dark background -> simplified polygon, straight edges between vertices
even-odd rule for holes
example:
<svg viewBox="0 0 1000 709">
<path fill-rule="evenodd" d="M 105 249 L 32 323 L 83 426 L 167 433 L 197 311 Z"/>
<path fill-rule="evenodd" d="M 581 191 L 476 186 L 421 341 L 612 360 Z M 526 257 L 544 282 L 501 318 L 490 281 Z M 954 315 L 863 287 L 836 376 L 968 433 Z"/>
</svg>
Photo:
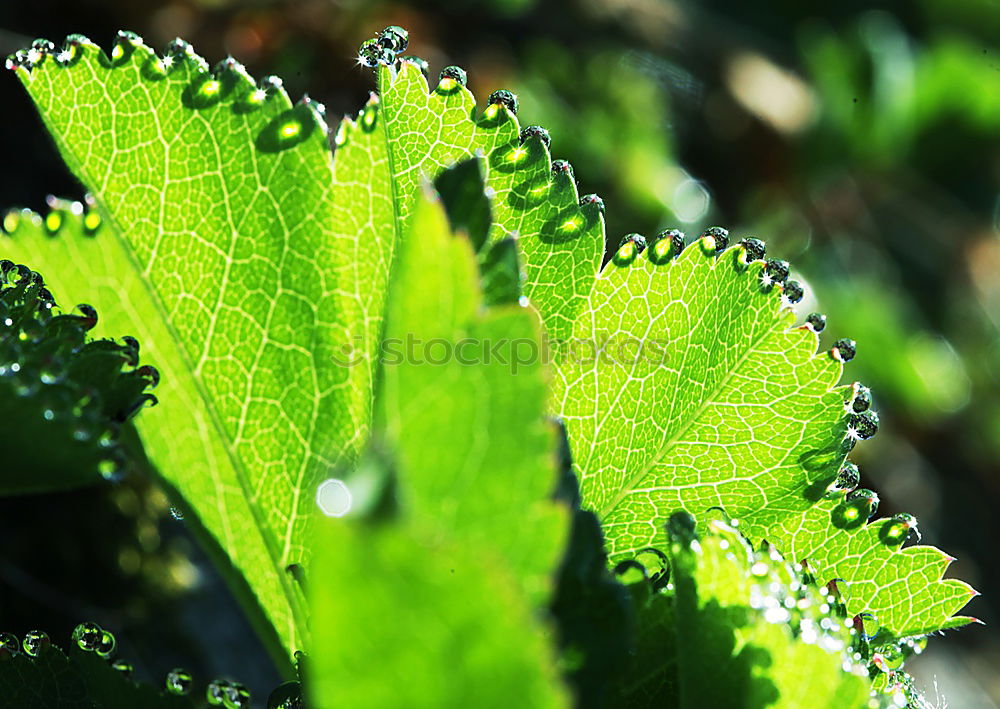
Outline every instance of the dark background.
<svg viewBox="0 0 1000 709">
<path fill-rule="evenodd" d="M 181 35 L 213 64 L 232 53 L 256 76 L 279 74 L 293 98 L 305 92 L 326 104 L 330 119 L 358 109 L 373 86 L 371 74 L 353 61 L 358 44 L 389 23 L 411 30 L 411 52 L 429 60 L 434 76 L 446 63 L 464 66 L 480 102 L 496 87 L 519 93 L 522 124 L 539 123 L 551 131 L 555 156 L 571 160 L 583 192 L 598 192 L 608 204 L 609 240 L 677 225 L 690 235 L 713 223 L 767 240 L 769 253 L 789 260 L 808 290 L 803 312 L 821 308 L 830 318 L 824 342 L 848 335 L 860 343 L 846 376 L 872 386 L 883 430 L 854 453 L 866 485 L 880 491 L 883 512 L 909 511 L 918 517 L 924 540 L 958 557 L 950 572 L 984 592 L 966 611 L 988 622 L 934 639 L 928 652 L 908 665 L 933 701 L 940 695 L 953 707 L 995 707 L 1000 699 L 1000 639 L 994 630 L 1000 598 L 1000 568 L 995 547 L 1000 526 L 1000 13 L 996 0 L 926 0 L 883 4 L 844 0 L 835 3 L 618 0 L 452 2 L 155 0 L 16 1 L 0 7 L 0 53 L 11 53 L 39 36 L 60 42 L 67 33 L 82 33 L 109 48 L 118 28 L 135 30 L 157 49 Z M 203 681 L 226 673 L 250 684 L 259 699 L 278 678 L 215 574 L 159 492 L 140 479 L 118 487 L 0 502 L 0 628 L 18 632 L 40 626 L 62 642 L 78 620 L 95 619 L 117 633 L 125 656 L 156 682 L 175 664 L 189 668 Z M 14 75 L 1 73 L 0 204 L 44 208 L 45 194 L 79 198 L 82 189 L 67 173 Z"/>
</svg>

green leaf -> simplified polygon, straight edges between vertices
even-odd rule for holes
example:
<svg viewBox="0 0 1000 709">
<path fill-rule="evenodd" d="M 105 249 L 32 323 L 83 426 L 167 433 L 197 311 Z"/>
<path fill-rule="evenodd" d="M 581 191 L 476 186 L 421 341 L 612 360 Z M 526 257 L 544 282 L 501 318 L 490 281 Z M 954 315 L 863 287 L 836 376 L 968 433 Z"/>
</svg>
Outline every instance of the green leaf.
<svg viewBox="0 0 1000 709">
<path fill-rule="evenodd" d="M 654 542 L 669 510 L 681 508 L 699 512 L 716 505 L 742 521 L 742 529 L 754 542 L 768 540 L 796 560 L 807 559 L 822 579 L 843 578 L 850 587 L 848 605 L 852 613 L 871 612 L 891 632 L 902 637 L 967 623 L 967 618 L 951 618 L 975 593 L 961 581 L 940 579 L 949 558 L 934 548 L 882 543 L 878 536 L 882 523 L 865 526 L 865 515 L 850 525 L 838 523 L 844 496 L 825 496 L 852 442 L 848 434 L 850 387 L 838 386 L 843 365 L 827 353 L 817 354 L 818 337 L 807 327 L 794 327 L 794 313 L 783 303 L 781 286 L 762 286 L 763 261 L 746 262 L 742 246 L 716 254 L 716 244 L 704 238 L 671 260 L 666 239 L 654 244 L 641 257 L 627 244 L 598 277 L 573 329 L 574 346 L 559 353 L 554 400 L 568 430 L 585 502 L 601 516 L 613 560 L 629 557 Z"/>
<path fill-rule="evenodd" d="M 546 379 L 540 356 L 540 328 L 534 311 L 515 305 L 483 309 L 478 272 L 467 240 L 450 237 L 441 208 L 427 206 L 424 219 L 414 223 L 391 288 L 378 410 L 387 444 L 394 450 L 400 473 L 401 496 L 413 510 L 442 525 L 470 545 L 497 547 L 537 601 L 548 594 L 552 573 L 565 542 L 568 512 L 548 499 L 555 489 L 553 430 L 543 419 L 547 401 Z M 532 534 L 511 534 L 511 525 L 530 529 Z M 392 357 L 395 347 L 405 348 L 406 357 Z"/>
<path fill-rule="evenodd" d="M 675 627 L 677 648 L 684 648 L 676 654 L 680 708 L 684 709 L 707 706 L 767 707 L 793 709 L 805 706 L 835 709 L 867 707 L 869 688 L 865 666 L 850 662 L 851 636 L 845 620 L 836 618 L 825 608 L 823 594 L 798 580 L 784 561 L 761 553 L 754 557 L 744 539 L 728 525 L 713 521 L 700 539 L 686 537 L 685 530 L 672 534 L 670 547 L 675 595 Z"/>
<path fill-rule="evenodd" d="M 175 48 L 169 68 L 134 36 L 122 34 L 110 59 L 88 40 L 69 41 L 64 63 L 49 55 L 31 70 L 17 70 L 72 171 L 92 190 L 113 228 L 98 237 L 82 268 L 93 281 L 108 283 L 115 292 L 103 303 L 79 282 L 68 284 L 63 297 L 92 300 L 101 310 L 128 315 L 118 332 L 147 328 L 146 343 L 171 384 L 159 416 L 145 421 L 140 428 L 155 463 L 197 511 L 249 579 L 288 649 L 300 644 L 305 617 L 294 617 L 297 592 L 282 569 L 303 559 L 314 504 L 311 489 L 363 429 L 364 408 L 341 370 L 331 363 L 335 338 L 343 324 L 334 305 L 337 286 L 330 154 L 322 124 L 309 104 L 292 105 L 279 87 L 257 104 L 256 87 L 236 63 L 223 65 L 215 79 L 185 45 Z M 66 265 L 50 256 L 40 260 L 52 272 Z"/>
<path fill-rule="evenodd" d="M 169 327 L 116 233 L 104 225 L 95 234 L 85 227 L 86 216 L 67 209 L 56 233 L 48 235 L 41 227 L 43 220 L 23 212 L 15 227 L 0 239 L 0 256 L 31 263 L 52 276 L 47 283 L 60 303 L 84 298 L 99 305 L 100 318 L 91 334 L 98 336 L 134 335 L 143 345 L 143 361 L 154 363 L 162 377 L 156 392 L 161 404 L 145 410 L 137 420 L 145 447 L 161 470 L 196 510 L 200 521 L 217 539 L 246 578 L 274 627 L 290 641 L 293 636 L 291 611 L 261 529 L 255 522 L 252 501 L 238 479 L 225 445 L 202 402 L 201 393 Z"/>
<path fill-rule="evenodd" d="M 5 422 L 0 432 L 0 446 L 4 451 L 5 467 L 0 482 L 0 494 L 18 494 L 65 489 L 120 477 L 127 466 L 125 449 L 120 442 L 122 427 L 127 427 L 126 437 L 133 434 L 129 420 L 147 401 L 155 403 L 155 397 L 145 391 L 159 379 L 156 370 L 148 366 L 139 367 L 138 346 L 130 342 L 119 344 L 109 340 L 89 340 L 88 332 L 98 320 L 98 312 L 85 304 L 76 313 L 60 311 L 40 275 L 26 266 L 0 260 L 0 419 Z M 16 214 L 18 220 L 37 216 Z"/>
<path fill-rule="evenodd" d="M 603 221 L 595 206 L 581 208 L 570 172 L 550 173 L 547 149 L 535 139 L 520 147 L 517 119 L 496 105 L 474 119 L 474 98 L 462 85 L 444 82 L 431 92 L 415 64 L 379 71 L 380 97 L 374 96 L 355 120 L 345 119 L 336 132 L 337 158 L 331 161 L 324 123 L 313 103 L 291 104 L 278 82 L 253 83 L 236 62 L 224 62 L 213 75 L 185 43 L 176 43 L 160 58 L 133 35 L 122 32 L 110 58 L 85 38 L 71 37 L 60 54 L 37 50 L 16 69 L 71 169 L 93 193 L 111 228 L 84 248 L 86 260 L 58 275 L 64 298 L 87 300 L 107 312 L 116 332 L 139 332 L 170 384 L 160 392 L 165 404 L 140 427 L 145 446 L 163 475 L 186 498 L 250 582 L 288 650 L 306 633 L 298 593 L 283 570 L 291 563 L 307 565 L 316 487 L 333 467 L 351 462 L 366 437 L 370 423 L 376 346 L 381 332 L 387 280 L 396 244 L 409 222 L 419 178 L 476 152 L 489 156 L 488 184 L 495 197 L 493 241 L 517 233 L 530 296 L 554 334 L 566 330 L 603 249 Z M 42 268 L 63 270 L 67 248 L 56 239 L 26 247 Z M 511 285 L 499 276 L 490 303 L 510 298 Z M 508 247 L 498 247 L 492 261 L 510 263 Z"/>
<path fill-rule="evenodd" d="M 517 306 L 483 309 L 476 262 L 470 241 L 451 236 L 443 208 L 427 200 L 417 207 L 394 274 L 379 405 L 379 437 L 392 458 L 391 469 L 373 459 L 349 474 L 345 481 L 352 504 L 345 517 L 322 524 L 317 562 L 311 582 L 315 645 L 311 656 L 314 699 L 317 705 L 363 707 L 565 706 L 566 701 L 537 612 L 550 592 L 553 572 L 566 538 L 568 511 L 551 498 L 556 483 L 552 431 L 545 418 L 546 379 L 539 359 L 512 365 L 517 341 L 539 346 L 540 331 L 533 311 Z M 457 353 L 463 342 L 496 346 L 488 359 L 479 351 L 438 359 L 444 350 Z M 397 340 L 416 343 L 413 356 L 397 359 L 389 351 Z"/>
<path fill-rule="evenodd" d="M 72 646 L 66 654 L 56 645 L 48 645 L 35 658 L 21 652 L 6 655 L 6 649 L 0 649 L 0 693 L 6 707 L 44 707 L 48 709 L 133 709 L 137 707 L 152 709 L 189 709 L 196 705 L 187 697 L 170 695 L 147 684 L 137 683 L 94 653 L 82 651 Z"/>
</svg>

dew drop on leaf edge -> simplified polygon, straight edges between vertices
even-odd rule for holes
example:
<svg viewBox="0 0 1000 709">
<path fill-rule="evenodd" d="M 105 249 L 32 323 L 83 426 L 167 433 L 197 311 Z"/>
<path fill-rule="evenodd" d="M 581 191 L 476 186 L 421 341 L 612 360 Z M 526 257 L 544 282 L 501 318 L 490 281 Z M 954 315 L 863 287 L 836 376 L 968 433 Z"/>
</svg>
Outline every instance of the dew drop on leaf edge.
<svg viewBox="0 0 1000 709">
<path fill-rule="evenodd" d="M 297 681 L 289 681 L 280 685 L 272 691 L 268 698 L 267 709 L 303 709 L 304 707 L 301 684 Z"/>
<path fill-rule="evenodd" d="M 91 652 L 96 650 L 101 642 L 103 630 L 98 624 L 88 621 L 77 625 L 72 634 L 72 638 L 77 644 L 80 649 L 87 652 Z"/>
<path fill-rule="evenodd" d="M 22 647 L 25 654 L 31 657 L 38 657 L 51 643 L 49 636 L 44 631 L 38 630 L 31 630 L 26 633 L 22 643 Z"/>
<path fill-rule="evenodd" d="M 191 674 L 182 668 L 175 668 L 166 675 L 165 682 L 165 687 L 168 693 L 179 696 L 186 695 L 191 689 L 193 682 L 193 678 Z"/>
</svg>

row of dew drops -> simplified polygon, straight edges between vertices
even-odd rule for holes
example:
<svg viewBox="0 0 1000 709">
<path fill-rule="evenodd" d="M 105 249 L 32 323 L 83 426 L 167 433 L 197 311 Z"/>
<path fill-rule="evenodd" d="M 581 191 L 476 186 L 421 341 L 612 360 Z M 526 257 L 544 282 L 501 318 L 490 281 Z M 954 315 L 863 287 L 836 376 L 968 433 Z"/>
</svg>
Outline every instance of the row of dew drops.
<svg viewBox="0 0 1000 709">
<path fill-rule="evenodd" d="M 706 511 L 708 537 L 697 534 L 694 516 L 684 511 L 674 512 L 666 526 L 674 553 L 690 553 L 699 558 L 704 552 L 703 544 L 715 544 L 730 562 L 739 564 L 750 580 L 748 604 L 757 619 L 767 623 L 787 626 L 796 639 L 842 656 L 842 671 L 874 679 L 872 706 L 921 707 L 920 693 L 903 667 L 907 659 L 924 651 L 927 643 L 926 635 L 896 639 L 881 627 L 875 614 L 865 612 L 849 617 L 844 593 L 849 584 L 842 579 L 832 579 L 822 586 L 818 583 L 807 563 L 789 563 L 773 546 L 765 544 L 755 551 L 739 530 L 739 520 L 733 519 L 719 506 Z M 637 571 L 653 593 L 672 593 L 670 557 L 658 548 L 650 547 L 639 551 L 634 558 L 620 562 L 613 571 L 624 580 Z"/>
<path fill-rule="evenodd" d="M 662 231 L 650 239 L 635 233 L 624 235 L 611 260 L 616 266 L 625 267 L 635 262 L 639 255 L 645 252 L 653 265 L 663 265 L 680 255 L 687 246 L 685 234 L 679 230 L 671 228 Z M 805 292 L 800 282 L 790 279 L 790 264 L 786 261 L 774 258 L 766 259 L 766 245 L 762 240 L 755 238 L 743 238 L 737 245 L 742 248 L 741 263 L 747 265 L 753 261 L 765 261 L 759 276 L 759 285 L 766 293 L 777 287 L 781 289 L 783 304 L 790 307 L 802 301 Z M 730 236 L 728 230 L 717 225 L 706 229 L 696 241 L 706 255 L 718 255 L 730 246 Z M 844 363 L 851 361 L 858 350 L 854 340 L 844 338 L 836 341 L 830 351 L 831 356 L 838 361 Z M 806 317 L 804 326 L 816 333 L 822 332 L 826 325 L 826 316 L 820 313 L 811 313 Z M 599 198 L 589 194 L 588 199 Z"/>
<path fill-rule="evenodd" d="M 169 43 L 162 57 L 153 56 L 141 69 L 147 79 L 163 79 L 183 61 L 192 62 L 201 75 L 191 87 L 189 99 L 194 108 L 206 107 L 219 101 L 227 91 L 227 78 L 237 77 L 252 83 L 245 68 L 231 56 L 220 62 L 210 74 L 207 61 L 196 54 L 190 44 L 178 38 Z M 71 67 L 79 61 L 87 47 L 93 46 L 93 41 L 82 35 L 74 34 L 67 37 L 64 46 L 59 50 L 52 41 L 37 38 L 31 46 L 7 57 L 5 65 L 8 70 L 24 69 L 30 72 L 51 56 L 60 67 Z M 408 46 L 409 38 L 406 29 L 393 26 L 385 29 L 376 38 L 365 43 L 359 52 L 359 63 L 371 67 L 386 64 L 410 63 L 418 67 L 425 76 L 430 75 L 427 61 L 415 56 L 398 56 Z M 283 115 L 268 133 L 277 148 L 295 145 L 308 135 L 312 127 L 303 122 L 300 115 Z M 267 100 L 284 92 L 282 79 L 269 74 L 238 99 L 240 110 L 249 111 L 263 106 Z M 134 32 L 120 31 L 107 61 L 113 66 L 121 65 L 144 41 Z M 466 72 L 458 66 L 448 66 L 441 73 L 437 91 L 446 94 L 454 93 L 467 82 Z M 497 115 L 500 104 L 506 105 L 514 114 L 517 110 L 516 96 L 508 91 L 498 91 L 491 95 L 487 115 L 494 119 Z M 324 133 L 328 133 L 325 106 L 305 95 L 299 103 L 311 111 Z M 362 113 L 362 125 L 368 132 L 375 127 L 376 115 L 373 109 Z M 342 127 L 335 136 L 335 145 L 346 143 L 346 131 Z"/>
<path fill-rule="evenodd" d="M 189 43 L 179 38 L 170 42 L 161 57 L 153 53 L 140 68 L 143 77 L 150 80 L 163 80 L 183 63 L 193 66 L 195 77 L 183 96 L 189 107 L 197 109 L 213 106 L 240 84 L 248 88 L 237 96 L 235 109 L 245 114 L 261 108 L 268 100 L 285 94 L 282 80 L 274 75 L 265 76 L 255 84 L 243 65 L 231 57 L 224 58 L 210 73 L 208 61 L 196 54 Z M 326 106 L 304 95 L 298 105 L 307 109 L 313 118 L 312 123 L 303 120 L 302 114 L 296 111 L 285 112 L 263 130 L 259 144 L 274 150 L 296 145 L 309 136 L 315 126 L 320 126 L 325 134 L 329 132 L 325 120 Z M 73 67 L 95 43 L 83 35 L 74 34 L 67 37 L 63 47 L 58 50 L 53 42 L 43 39 L 36 39 L 29 49 L 19 51 L 6 58 L 6 69 L 31 71 L 51 56 L 59 67 Z M 140 36 L 132 32 L 120 31 L 109 57 L 99 54 L 99 60 L 111 67 L 122 66 L 140 46 L 148 50 Z"/>
<path fill-rule="evenodd" d="M 827 498 L 843 497 L 843 502 L 834 512 L 835 522 L 843 526 L 853 527 L 872 519 L 878 510 L 879 497 L 873 490 L 859 489 L 860 475 L 857 465 L 847 462 L 826 489 Z M 800 302 L 804 295 L 804 289 L 798 282 L 790 279 L 790 264 L 786 261 L 774 258 L 766 259 L 766 244 L 758 238 L 745 238 L 737 243 L 742 250 L 738 261 L 745 266 L 754 261 L 763 261 L 764 265 L 759 274 L 759 286 L 766 293 L 781 287 L 783 305 L 790 307 Z M 630 266 L 644 251 L 654 265 L 664 265 L 681 254 L 687 246 L 684 233 L 676 229 L 665 229 L 649 241 L 639 233 L 624 236 L 611 262 L 620 267 Z M 874 409 L 871 390 L 856 381 L 852 386 L 850 398 L 845 402 L 847 421 L 845 446 L 849 451 L 859 441 L 872 438 L 879 430 L 879 417 Z M 881 541 L 888 546 L 900 546 L 910 539 L 921 540 L 916 518 L 906 512 L 894 516 L 881 532 Z M 729 230 L 714 225 L 703 232 L 697 242 L 705 255 L 716 256 L 730 246 Z M 858 348 L 854 340 L 841 338 L 832 345 L 829 355 L 838 362 L 847 363 L 855 357 Z M 803 327 L 817 334 L 825 329 L 827 316 L 815 312 L 807 315 Z"/>
<path fill-rule="evenodd" d="M 427 62 L 416 56 L 401 54 L 408 48 L 409 36 L 407 30 L 392 25 L 361 45 L 357 63 L 368 67 L 397 66 L 404 61 L 416 65 L 425 76 L 430 75 Z M 639 234 L 626 235 L 611 259 L 616 266 L 629 266 L 644 250 L 655 265 L 665 264 L 685 249 L 685 235 L 676 229 L 666 229 L 649 242 Z M 879 500 L 873 491 L 856 488 L 860 480 L 857 467 L 848 462 L 828 488 L 828 495 L 846 494 L 848 514 L 862 515 L 866 506 L 869 520 L 876 513 Z M 856 384 L 852 400 L 847 403 L 849 415 L 847 440 L 851 443 L 872 437 L 878 429 L 878 416 L 871 408 L 871 393 L 866 387 Z M 760 275 L 761 289 L 782 288 L 782 302 L 790 307 L 802 300 L 805 291 L 797 281 L 789 280 L 789 263 L 778 259 L 767 259 Z M 24 67 L 30 69 L 56 50 L 47 40 L 37 40 L 30 48 L 7 59 L 7 68 Z M 490 95 L 484 118 L 495 119 L 504 107 L 515 116 L 518 111 L 517 96 L 508 90 L 497 90 Z M 710 227 L 701 236 L 699 244 L 707 254 L 718 254 L 729 246 L 729 232 L 721 227 Z M 902 542 L 914 534 L 919 538 L 915 519 L 909 515 L 896 515 L 887 527 L 890 540 Z M 157 60 L 156 69 L 166 72 L 180 55 L 192 58 L 207 68 L 207 64 L 193 53 L 187 43 L 177 39 L 168 48 L 166 56 Z M 458 66 L 447 66 L 440 72 L 438 91 L 447 94 L 467 84 L 466 72 Z M 80 36 L 70 36 L 65 48 L 54 56 L 59 64 L 69 66 L 79 57 L 80 47 L 90 41 Z M 282 88 L 280 78 L 264 77 L 247 99 L 253 103 L 262 103 L 273 90 Z M 841 362 L 849 362 L 856 354 L 856 342 L 845 338 L 837 341 L 830 350 L 831 357 Z M 765 258 L 765 244 L 758 239 L 748 238 L 738 242 L 744 250 L 744 263 Z M 168 690 L 186 694 L 192 681 L 189 674 L 176 669 L 167 678 Z M 540 126 L 527 126 L 520 133 L 520 143 L 535 139 L 549 147 L 551 142 L 548 132 Z M 126 52 L 125 45 L 142 41 L 131 33 L 123 32 L 112 52 L 111 61 L 119 61 Z M 826 317 L 819 313 L 807 315 L 805 326 L 818 334 L 825 328 Z M 581 206 L 592 206 L 604 214 L 604 204 L 599 196 L 590 193 L 580 199 Z M 45 226 L 52 233 L 59 230 L 61 215 L 54 209 L 45 219 Z M 290 123 L 279 130 L 278 137 L 289 140 L 296 138 L 301 128 Z M 88 211 L 84 221 L 85 230 L 94 231 L 101 225 L 96 211 Z M 361 117 L 363 129 L 370 130 L 375 127 L 375 110 L 365 110 Z M 552 163 L 552 173 L 573 174 L 567 161 L 557 160 Z M 220 91 L 219 81 L 207 81 L 198 90 L 207 96 Z M 222 684 L 211 683 L 208 690 L 210 703 L 222 694 Z M 5 230 L 12 232 L 18 215 L 9 212 L 4 221 Z M 302 98 L 321 118 L 325 113 L 324 107 L 306 97 Z M 333 141 L 339 146 L 347 142 L 343 124 Z M 231 58 L 223 62 L 222 69 L 241 69 Z M 877 653 L 875 662 L 887 667 L 892 663 Z M 855 619 L 855 627 L 865 620 L 860 616 Z M 831 589 L 836 590 L 836 581 L 831 581 Z M 860 638 L 870 639 L 861 631 Z"/>
<path fill-rule="evenodd" d="M 396 66 L 401 62 L 413 63 L 427 76 L 429 68 L 426 61 L 412 55 L 401 55 L 409 46 L 409 33 L 400 26 L 390 26 L 362 44 L 358 53 L 358 63 L 367 67 Z M 677 229 L 666 229 L 650 240 L 638 234 L 625 235 L 611 260 L 619 266 L 628 266 L 645 250 L 653 264 L 661 265 L 678 256 L 685 248 L 685 235 Z M 872 437 L 877 432 L 879 424 L 877 413 L 871 409 L 870 391 L 862 387 L 849 405 L 847 440 L 849 444 Z M 767 291 L 780 286 L 784 305 L 793 306 L 802 300 L 805 291 L 797 281 L 789 279 L 790 269 L 787 261 L 772 258 L 766 260 L 760 274 L 760 286 Z M 36 40 L 30 49 L 19 52 L 8 59 L 8 69 L 18 66 L 33 67 L 55 51 L 54 45 L 46 40 Z M 718 226 L 705 229 L 698 242 L 706 254 L 719 254 L 729 246 L 730 239 L 728 230 Z M 501 106 L 515 116 L 518 111 L 517 96 L 508 90 L 497 90 L 489 96 L 486 119 L 501 115 Z M 448 66 L 440 73 L 438 90 L 448 93 L 467 83 L 466 72 L 457 66 Z M 161 68 L 168 69 L 176 56 L 187 56 L 207 66 L 203 59 L 194 55 L 189 44 L 175 39 L 164 58 L 158 60 Z M 78 58 L 80 47 L 90 41 L 80 35 L 69 36 L 65 49 L 55 55 L 58 63 L 68 65 Z M 755 238 L 745 238 L 738 243 L 744 250 L 743 263 L 765 259 L 765 242 Z M 830 356 L 841 362 L 849 362 L 856 355 L 856 342 L 847 338 L 837 339 L 830 350 Z M 527 126 L 520 133 L 520 143 L 535 139 L 549 147 L 551 142 L 548 132 L 540 126 Z M 281 82 L 277 77 L 265 77 L 249 99 L 258 102 L 264 101 L 268 89 L 280 88 Z M 112 61 L 120 60 L 125 51 L 124 46 L 142 41 L 134 33 L 122 32 L 112 54 Z M 851 490 L 848 494 L 849 501 L 861 500 L 870 506 L 873 515 L 878 503 L 877 495 L 870 490 Z M 62 210 L 53 208 L 45 218 L 45 227 L 51 233 L 58 231 L 63 219 Z M 825 327 L 826 317 L 820 313 L 810 313 L 803 326 L 819 334 Z M 100 217 L 96 210 L 88 209 L 83 217 L 85 233 L 94 233 L 100 225 Z M 581 206 L 592 206 L 604 214 L 604 202 L 597 194 L 587 194 L 580 199 Z M 20 215 L 10 211 L 4 218 L 5 231 L 13 232 Z M 556 159 L 552 164 L 552 172 L 570 174 L 572 170 L 568 162 Z M 852 476 L 846 468 L 834 485 L 843 490 Z M 297 133 L 293 126 L 279 131 L 279 137 L 293 139 Z M 369 129 L 374 126 L 375 114 L 367 111 L 361 114 Z M 216 82 L 202 85 L 200 90 L 212 93 L 219 88 Z M 223 62 L 225 69 L 241 68 L 231 58 Z M 69 211 L 82 214 L 82 205 L 73 202 Z M 321 115 L 326 112 L 320 103 L 311 102 L 312 107 Z M 346 140 L 341 130 L 334 141 L 341 145 Z"/>
<path fill-rule="evenodd" d="M 133 665 L 122 658 L 112 659 L 117 644 L 114 635 L 93 622 L 85 622 L 78 625 L 72 633 L 72 640 L 81 651 L 93 653 L 107 661 L 113 669 L 130 679 L 134 671 Z M 206 687 L 205 700 L 209 706 L 218 706 L 227 709 L 248 709 L 251 705 L 251 692 L 239 682 L 223 679 L 214 679 Z M 7 661 L 22 651 L 28 658 L 39 658 L 51 645 L 51 640 L 44 631 L 33 630 L 26 633 L 21 642 L 12 633 L 0 633 L 0 661 Z M 305 709 L 301 681 L 292 680 L 279 685 L 269 696 L 267 709 Z M 195 684 L 192 674 L 181 668 L 173 668 L 165 677 L 164 690 L 168 695 L 185 696 L 190 694 Z M 295 658 L 301 680 L 305 656 L 303 652 L 295 652 Z"/>
<path fill-rule="evenodd" d="M 0 364 L 0 376 L 16 378 L 15 392 L 24 398 L 42 395 L 43 404 L 50 389 L 52 396 L 65 395 L 64 362 L 54 355 L 53 347 L 65 349 L 59 342 L 62 320 L 71 318 L 85 331 L 93 330 L 98 321 L 98 312 L 92 305 L 82 303 L 66 314 L 59 309 L 42 276 L 24 265 L 3 258 L 0 262 L 0 291 L 5 295 L 0 300 L 0 337 L 12 337 L 18 354 L 14 361 Z M 67 411 L 76 417 L 73 438 L 80 443 L 95 441 L 98 446 L 108 451 L 108 457 L 99 463 L 98 470 L 105 479 L 118 480 L 124 467 L 115 450 L 116 436 L 101 423 L 95 412 L 98 405 L 85 390 L 80 393 L 82 398 L 71 406 L 43 405 L 43 415 L 47 421 L 58 422 L 62 412 Z M 13 237 L 25 223 L 44 228 L 49 235 L 55 236 L 71 216 L 80 219 L 84 235 L 93 236 L 100 229 L 101 219 L 90 198 L 88 210 L 79 202 L 67 202 L 49 196 L 50 211 L 43 217 L 29 210 L 10 210 L 0 219 L 0 232 Z M 126 335 L 117 347 L 126 366 L 133 368 L 129 373 L 144 379 L 149 387 L 155 388 L 161 379 L 158 370 L 150 365 L 139 365 L 139 341 Z M 49 334 L 58 340 L 41 353 L 48 363 L 37 372 L 25 370 L 22 359 L 35 359 L 31 349 L 43 346 Z M 157 397 L 145 391 L 137 400 L 130 416 L 144 406 L 156 406 Z"/>
<path fill-rule="evenodd" d="M 227 77 L 238 76 L 252 83 L 244 67 L 231 57 L 220 62 L 212 73 L 208 73 L 208 63 L 195 53 L 188 42 L 178 39 L 170 43 L 162 57 L 152 56 L 143 71 L 147 78 L 164 78 L 184 60 L 192 62 L 202 74 L 192 86 L 190 99 L 195 108 L 213 105 L 227 92 Z M 409 45 L 409 33 L 401 27 L 392 25 L 361 45 L 357 63 L 369 67 L 386 66 L 399 67 L 405 62 L 416 66 L 429 79 L 429 64 L 419 57 L 401 54 Z M 30 71 L 51 55 L 59 66 L 70 67 L 79 60 L 85 48 L 94 44 L 83 35 L 70 35 L 62 49 L 58 51 L 51 41 L 40 39 L 34 41 L 31 47 L 8 57 L 6 63 L 8 69 L 24 68 Z M 296 145 L 309 135 L 313 126 L 306 123 L 300 113 L 293 111 L 282 115 L 261 134 L 266 139 L 258 144 L 266 148 L 279 149 Z M 284 91 L 281 78 L 267 75 L 239 99 L 241 110 L 252 110 L 263 105 L 266 100 Z M 498 122 L 507 114 L 516 115 L 519 107 L 517 96 L 509 90 L 501 89 L 490 93 L 482 118 L 487 122 Z M 467 74 L 460 66 L 446 66 L 440 73 L 436 91 L 446 96 L 467 85 Z M 143 41 L 133 32 L 121 31 L 109 58 L 112 66 L 121 64 Z M 330 132 L 325 120 L 326 108 L 305 94 L 299 103 L 310 110 L 325 133 Z M 526 126 L 520 133 L 521 145 L 530 139 L 537 139 L 549 147 L 551 142 L 548 132 L 542 126 Z M 360 113 L 361 128 L 368 133 L 375 128 L 377 121 L 377 103 L 373 102 Z M 598 195 L 590 194 L 580 198 L 580 206 L 591 205 L 604 214 L 604 203 Z M 566 160 L 554 160 L 551 165 L 553 174 L 572 176 L 572 168 Z M 334 136 L 333 145 L 340 147 L 347 143 L 348 121 L 343 121 Z"/>
</svg>

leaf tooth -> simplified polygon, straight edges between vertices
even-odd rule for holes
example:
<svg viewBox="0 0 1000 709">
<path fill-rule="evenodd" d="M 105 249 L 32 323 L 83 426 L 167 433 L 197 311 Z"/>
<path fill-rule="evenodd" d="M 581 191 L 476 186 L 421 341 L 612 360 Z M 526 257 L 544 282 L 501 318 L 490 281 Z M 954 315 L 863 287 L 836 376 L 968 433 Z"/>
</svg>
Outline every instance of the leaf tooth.
<svg viewBox="0 0 1000 709">
<path fill-rule="evenodd" d="M 150 61 L 154 61 L 156 57 L 155 53 L 144 41 L 141 36 L 131 31 L 119 30 L 109 53 L 105 53 L 102 49 L 98 55 L 98 61 L 107 68 L 117 68 L 132 63 L 140 67 L 147 65 Z"/>
<path fill-rule="evenodd" d="M 426 60 L 414 55 L 406 55 L 398 58 L 396 63 L 401 71 L 408 71 L 410 67 L 415 67 L 423 78 L 428 94 L 430 90 L 428 85 L 429 75 L 429 65 Z"/>
<path fill-rule="evenodd" d="M 276 110 L 283 111 L 291 109 L 292 103 L 280 77 L 273 75 L 268 75 L 263 77 L 257 82 L 257 90 L 264 92 L 262 100 L 266 105 L 275 107 Z"/>
<path fill-rule="evenodd" d="M 336 148 L 342 147 L 348 142 L 356 127 L 354 120 L 349 116 L 345 115 L 341 120 L 334 135 L 333 143 Z"/>
<path fill-rule="evenodd" d="M 326 120 L 326 109 L 325 105 L 312 99 L 308 94 L 304 94 L 300 99 L 297 105 L 301 105 L 307 109 L 325 136 L 329 134 L 329 126 Z"/>
</svg>

